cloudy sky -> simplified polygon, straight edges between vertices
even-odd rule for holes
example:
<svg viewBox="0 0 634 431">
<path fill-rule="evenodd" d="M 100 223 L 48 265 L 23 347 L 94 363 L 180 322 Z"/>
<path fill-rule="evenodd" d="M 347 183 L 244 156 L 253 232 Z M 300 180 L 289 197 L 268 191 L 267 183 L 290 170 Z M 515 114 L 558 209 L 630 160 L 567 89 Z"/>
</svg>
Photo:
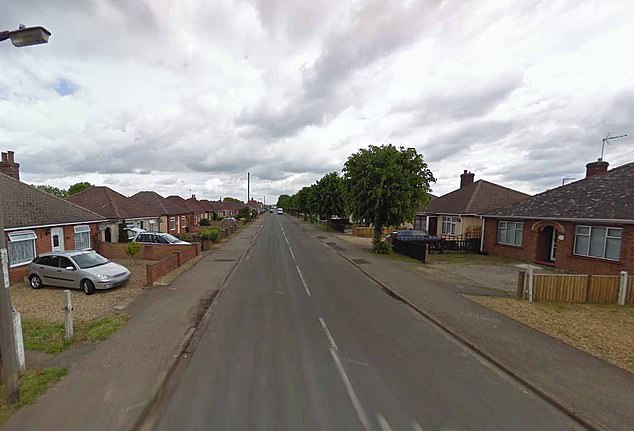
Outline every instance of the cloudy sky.
<svg viewBox="0 0 634 431">
<path fill-rule="evenodd" d="M 460 173 L 467 168 L 482 178 L 533 194 L 561 184 L 563 177 L 582 178 L 585 164 L 599 157 L 602 139 L 607 133 L 632 135 L 609 145 L 605 158 L 615 166 L 634 160 L 634 1 L 414 1 L 276 0 L 152 1 L 103 0 L 97 1 L 1 0 L 0 29 L 15 29 L 20 23 L 43 26 L 53 32 L 48 45 L 17 49 L 7 42 L 0 44 L 0 149 L 15 150 L 24 181 L 65 187 L 80 180 L 107 185 L 127 195 L 143 189 L 187 196 L 190 189 L 200 197 L 246 196 L 246 171 L 252 172 L 252 196 L 272 202 L 281 193 L 291 193 L 342 166 L 349 154 L 372 143 L 415 147 L 424 156 L 438 180 L 432 190 L 439 195 L 458 187 Z"/>
</svg>

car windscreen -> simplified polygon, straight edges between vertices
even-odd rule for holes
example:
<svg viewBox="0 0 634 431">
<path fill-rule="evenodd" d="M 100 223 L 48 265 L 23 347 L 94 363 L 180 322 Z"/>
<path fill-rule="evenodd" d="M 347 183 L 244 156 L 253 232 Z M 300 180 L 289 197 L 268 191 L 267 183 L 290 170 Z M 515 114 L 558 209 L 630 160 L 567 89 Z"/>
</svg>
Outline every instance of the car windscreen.
<svg viewBox="0 0 634 431">
<path fill-rule="evenodd" d="M 96 253 L 86 253 L 78 255 L 71 256 L 76 263 L 81 269 L 85 269 L 103 265 L 109 262 L 109 260 L 100 255 Z"/>
<path fill-rule="evenodd" d="M 178 238 L 170 234 L 165 234 L 161 236 L 168 241 L 170 243 L 175 243 L 180 241 Z"/>
</svg>

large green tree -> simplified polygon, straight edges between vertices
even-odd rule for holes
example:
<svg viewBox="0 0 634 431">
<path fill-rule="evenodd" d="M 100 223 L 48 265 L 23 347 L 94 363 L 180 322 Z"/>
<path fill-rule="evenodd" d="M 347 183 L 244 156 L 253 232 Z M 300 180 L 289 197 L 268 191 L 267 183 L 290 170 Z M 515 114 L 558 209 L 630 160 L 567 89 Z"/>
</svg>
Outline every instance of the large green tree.
<svg viewBox="0 0 634 431">
<path fill-rule="evenodd" d="M 242 204 L 244 203 L 240 200 L 236 198 L 230 197 L 225 197 L 223 200 L 223 202 L 230 202 Z"/>
<path fill-rule="evenodd" d="M 290 200 L 290 196 L 285 194 L 283 194 L 279 196 L 276 206 L 279 208 L 283 208 L 285 211 L 289 208 Z"/>
<path fill-rule="evenodd" d="M 374 241 L 375 249 L 380 241 L 383 228 L 392 225 L 396 226 L 414 218 L 417 208 L 429 200 L 430 184 L 435 182 L 435 178 L 420 154 L 413 148 L 396 147 L 390 144 L 379 146 L 370 146 L 366 149 L 362 149 L 348 158 L 343 170 L 348 205 L 355 219 L 373 223 L 374 229 Z"/>
<path fill-rule="evenodd" d="M 315 209 L 320 218 L 330 219 L 332 215 L 340 216 L 344 216 L 344 190 L 343 181 L 337 172 L 332 172 L 322 177 L 315 185 L 315 194 L 314 201 Z"/>
<path fill-rule="evenodd" d="M 31 185 L 34 187 L 39 190 L 53 195 L 61 198 L 65 198 L 67 195 L 67 191 L 54 186 L 48 185 Z"/>
<path fill-rule="evenodd" d="M 74 184 L 70 186 L 67 192 L 67 196 L 71 196 L 80 192 L 93 186 L 91 183 L 87 182 L 80 182 Z"/>
</svg>

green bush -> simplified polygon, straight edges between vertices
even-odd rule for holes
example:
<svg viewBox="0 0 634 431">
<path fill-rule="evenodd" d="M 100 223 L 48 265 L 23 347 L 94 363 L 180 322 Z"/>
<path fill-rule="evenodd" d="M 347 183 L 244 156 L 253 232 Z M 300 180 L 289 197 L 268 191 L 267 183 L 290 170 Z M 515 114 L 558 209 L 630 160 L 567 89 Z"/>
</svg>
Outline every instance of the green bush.
<svg viewBox="0 0 634 431">
<path fill-rule="evenodd" d="M 210 220 L 206 218 L 204 218 L 199 221 L 200 226 L 210 226 Z"/>
<path fill-rule="evenodd" d="M 210 228 L 204 229 L 200 232 L 200 238 L 204 240 L 209 240 L 215 243 L 219 241 L 220 237 L 220 229 L 216 226 Z"/>
<path fill-rule="evenodd" d="M 178 235 L 178 238 L 183 241 L 190 242 L 192 242 L 192 235 L 188 233 L 182 233 Z"/>
<path fill-rule="evenodd" d="M 379 254 L 388 254 L 390 253 L 390 249 L 391 247 L 389 243 L 385 241 L 378 241 L 373 244 L 373 252 Z"/>
<path fill-rule="evenodd" d="M 141 250 L 142 246 L 140 243 L 134 242 L 130 242 L 127 244 L 126 253 L 131 258 L 135 255 Z"/>
</svg>

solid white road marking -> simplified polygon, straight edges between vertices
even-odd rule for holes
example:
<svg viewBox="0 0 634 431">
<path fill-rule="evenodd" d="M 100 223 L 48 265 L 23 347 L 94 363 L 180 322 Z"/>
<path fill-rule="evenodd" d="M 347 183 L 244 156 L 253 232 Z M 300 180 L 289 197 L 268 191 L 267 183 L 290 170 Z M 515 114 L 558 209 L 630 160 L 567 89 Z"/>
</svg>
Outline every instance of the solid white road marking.
<svg viewBox="0 0 634 431">
<path fill-rule="evenodd" d="M 415 431 L 423 431 L 423 429 L 421 425 L 416 421 L 412 421 L 412 426 L 414 430 Z"/>
<path fill-rule="evenodd" d="M 383 431 L 393 431 L 393 430 L 387 421 L 381 414 L 377 413 L 377 419 L 382 430 Z"/>
<path fill-rule="evenodd" d="M 365 430 L 369 430 L 370 428 L 368 419 L 366 414 L 353 388 L 349 378 L 341 362 L 335 349 L 331 348 L 330 352 L 339 372 L 358 417 Z M 322 325 L 324 325 L 322 319 L 319 320 L 322 320 Z"/>
<path fill-rule="evenodd" d="M 319 318 L 320 323 L 327 337 L 332 348 L 336 351 L 338 351 L 338 348 L 325 322 L 322 318 Z"/>
<path fill-rule="evenodd" d="M 289 247 L 290 253 L 293 259 L 294 261 L 295 259 L 295 257 L 292 249 L 289 244 Z"/>
<path fill-rule="evenodd" d="M 299 267 L 299 266 L 296 265 L 296 267 L 306 293 L 310 298 L 312 296 L 307 284 Z"/>
</svg>

